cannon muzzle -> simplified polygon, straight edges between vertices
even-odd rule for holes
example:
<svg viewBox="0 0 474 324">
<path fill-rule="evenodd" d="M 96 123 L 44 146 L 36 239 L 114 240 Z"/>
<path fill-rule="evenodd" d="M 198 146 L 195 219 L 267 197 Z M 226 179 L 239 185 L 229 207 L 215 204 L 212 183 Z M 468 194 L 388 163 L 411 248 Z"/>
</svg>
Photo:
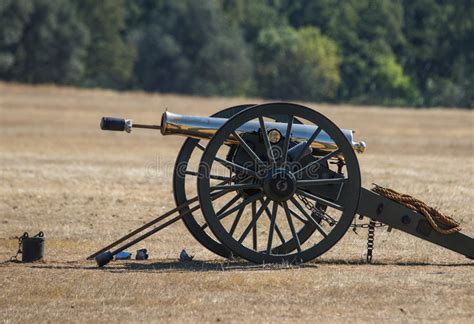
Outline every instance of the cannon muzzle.
<svg viewBox="0 0 474 324">
<path fill-rule="evenodd" d="M 100 126 L 102 130 L 115 131 L 126 131 L 130 133 L 132 124 L 131 120 L 123 119 L 124 118 L 106 117 L 102 117 L 101 121 Z"/>
<path fill-rule="evenodd" d="M 102 130 L 113 131 L 125 131 L 129 134 L 133 128 L 140 128 L 155 129 L 160 130 L 161 126 L 156 125 L 152 125 L 134 124 L 132 120 L 128 119 L 112 117 L 102 117 L 100 127 Z"/>
</svg>

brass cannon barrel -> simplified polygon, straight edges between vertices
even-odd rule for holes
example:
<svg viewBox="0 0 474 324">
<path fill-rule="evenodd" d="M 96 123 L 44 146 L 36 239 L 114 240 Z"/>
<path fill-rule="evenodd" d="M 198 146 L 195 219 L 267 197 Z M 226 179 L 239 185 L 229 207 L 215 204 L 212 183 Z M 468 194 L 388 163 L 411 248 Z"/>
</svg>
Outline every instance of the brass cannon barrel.
<svg viewBox="0 0 474 324">
<path fill-rule="evenodd" d="M 163 113 L 160 127 L 162 135 L 179 135 L 202 139 L 211 139 L 217 131 L 228 119 L 224 118 L 209 117 L 191 116 L 177 114 L 169 112 Z M 313 142 L 311 146 L 316 154 L 320 153 L 322 154 L 334 151 L 337 147 L 333 140 L 323 130 Z M 298 124 L 293 124 L 291 137 L 293 141 L 300 142 L 308 140 L 316 130 L 318 126 Z M 342 129 L 341 130 L 356 152 L 363 153 L 366 146 L 363 141 L 357 142 L 353 141 L 353 130 Z M 237 129 L 237 133 L 245 133 L 258 132 L 260 128 L 259 122 L 255 121 L 249 121 Z M 287 124 L 278 122 L 265 122 L 267 131 L 277 130 L 282 134 L 286 134 Z M 237 139 L 230 137 L 227 141 L 228 144 L 238 144 Z"/>
<path fill-rule="evenodd" d="M 182 115 L 169 112 L 165 112 L 162 116 L 161 125 L 155 125 L 135 124 L 129 119 L 109 117 L 103 117 L 101 121 L 101 129 L 106 130 L 131 132 L 132 128 L 141 128 L 156 129 L 161 131 L 162 135 L 181 135 L 187 137 L 202 139 L 211 139 L 224 123 L 228 121 L 226 118 L 206 117 Z M 314 155 L 324 155 L 337 149 L 337 146 L 332 139 L 326 132 L 321 131 L 311 144 Z M 307 141 L 314 133 L 317 129 L 316 125 L 293 124 L 291 136 L 292 141 L 299 142 Z M 277 134 L 277 139 L 286 133 L 287 124 L 279 122 L 265 122 L 268 135 Z M 343 133 L 356 152 L 361 153 L 365 151 L 366 145 L 363 141 L 355 142 L 353 138 L 353 130 L 341 129 Z M 260 123 L 256 121 L 250 121 L 240 126 L 236 131 L 238 134 L 247 133 L 255 133 L 260 131 Z M 226 143 L 231 144 L 238 144 L 238 140 L 232 136 L 227 139 Z"/>
</svg>

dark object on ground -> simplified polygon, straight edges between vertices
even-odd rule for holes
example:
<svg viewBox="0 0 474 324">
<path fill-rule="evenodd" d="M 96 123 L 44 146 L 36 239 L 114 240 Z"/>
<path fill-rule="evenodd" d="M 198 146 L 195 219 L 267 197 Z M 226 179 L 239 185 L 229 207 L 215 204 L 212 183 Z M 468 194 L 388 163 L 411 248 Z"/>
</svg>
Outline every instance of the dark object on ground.
<svg viewBox="0 0 474 324">
<path fill-rule="evenodd" d="M 147 253 L 147 249 L 141 249 L 137 250 L 135 259 L 138 260 L 147 260 L 149 256 Z"/>
<path fill-rule="evenodd" d="M 184 248 L 181 252 L 179 257 L 180 261 L 184 262 L 187 261 L 193 261 L 191 260 L 195 257 L 193 256 L 188 255 L 188 254 Z"/>
<path fill-rule="evenodd" d="M 108 251 L 100 254 L 95 257 L 95 260 L 98 266 L 101 267 L 105 266 L 107 264 L 111 261 L 112 261 L 114 256 L 113 255 L 110 251 Z"/>
<path fill-rule="evenodd" d="M 117 260 L 127 260 L 131 259 L 131 253 L 126 251 L 122 251 L 118 253 L 117 252 L 114 256 L 116 261 Z"/>
<path fill-rule="evenodd" d="M 22 262 L 32 262 L 42 260 L 44 256 L 44 245 L 45 241 L 44 234 L 41 230 L 38 234 L 33 237 L 29 237 L 29 235 L 26 231 L 21 237 L 18 238 L 19 242 L 19 247 L 16 255 L 11 259 L 16 259 L 19 254 L 22 254 Z"/>
</svg>

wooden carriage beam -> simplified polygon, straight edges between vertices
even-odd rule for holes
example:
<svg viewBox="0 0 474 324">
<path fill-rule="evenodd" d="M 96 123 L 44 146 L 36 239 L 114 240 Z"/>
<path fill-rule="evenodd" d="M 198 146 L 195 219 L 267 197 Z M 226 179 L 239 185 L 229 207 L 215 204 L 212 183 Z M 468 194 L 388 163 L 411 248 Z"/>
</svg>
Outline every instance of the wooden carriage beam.
<svg viewBox="0 0 474 324">
<path fill-rule="evenodd" d="M 471 259 L 474 259 L 474 239 L 464 234 L 459 232 L 451 234 L 443 234 L 439 233 L 433 229 L 423 215 L 412 210 L 398 203 L 362 187 L 359 200 L 358 214 L 383 223 L 394 228 L 461 254 Z"/>
</svg>

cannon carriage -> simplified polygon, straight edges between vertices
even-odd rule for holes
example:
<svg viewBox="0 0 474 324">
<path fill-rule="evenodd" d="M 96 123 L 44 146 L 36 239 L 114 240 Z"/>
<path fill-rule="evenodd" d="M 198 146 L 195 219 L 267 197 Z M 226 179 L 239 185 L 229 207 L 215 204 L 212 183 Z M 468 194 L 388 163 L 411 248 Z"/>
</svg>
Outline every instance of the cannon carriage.
<svg viewBox="0 0 474 324">
<path fill-rule="evenodd" d="M 209 117 L 186 116 L 165 112 L 159 125 L 134 124 L 131 120 L 104 117 L 101 122 L 101 129 L 130 132 L 134 128 L 148 128 L 160 130 L 162 134 L 187 136 L 176 159 L 173 176 L 174 199 L 177 207 L 91 255 L 101 267 L 109 262 L 115 254 L 125 249 L 181 219 L 192 235 L 205 247 L 221 257 L 240 257 L 256 263 L 288 262 L 295 263 L 310 261 L 325 253 L 339 241 L 350 227 L 356 214 L 367 217 L 470 257 L 474 257 L 474 240 L 458 231 L 446 236 L 432 229 L 423 215 L 393 200 L 361 187 L 361 177 L 356 152 L 363 153 L 366 147 L 364 141 L 354 142 L 354 131 L 340 129 L 325 116 L 307 107 L 290 103 L 269 103 L 260 105 L 243 105 L 225 109 Z"/>
</svg>

